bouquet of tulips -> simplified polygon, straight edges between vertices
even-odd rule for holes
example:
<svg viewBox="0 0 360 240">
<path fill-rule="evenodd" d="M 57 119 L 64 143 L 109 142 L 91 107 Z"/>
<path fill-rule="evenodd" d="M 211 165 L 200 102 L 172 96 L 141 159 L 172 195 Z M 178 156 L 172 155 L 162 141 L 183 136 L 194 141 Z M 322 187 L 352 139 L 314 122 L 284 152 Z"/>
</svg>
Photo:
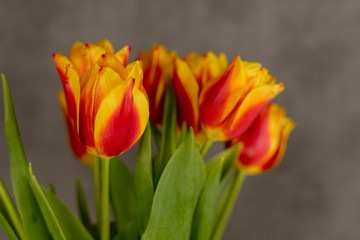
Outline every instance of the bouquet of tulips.
<svg viewBox="0 0 360 240">
<path fill-rule="evenodd" d="M 128 63 L 131 49 L 128 45 L 116 53 L 109 40 L 103 40 L 96 44 L 76 42 L 72 47 L 68 57 L 54 53 L 53 58 L 64 89 L 57 95 L 67 124 L 69 143 L 77 158 L 90 166 L 93 174 L 96 221 L 90 217 L 87 203 L 80 181 L 76 183 L 78 212 L 79 218 L 56 196 L 55 186 L 45 187 L 37 181 L 26 158 L 20 136 L 8 84 L 3 74 L 3 84 L 5 111 L 5 127 L 10 156 L 12 184 L 16 203 L 0 180 L 0 223 L 10 239 L 32 240 L 53 239 L 57 240 L 108 239 L 177 240 L 217 240 L 221 238 L 243 182 L 246 176 L 260 173 L 276 166 L 284 154 L 288 137 L 295 123 L 286 116 L 284 108 L 269 102 L 284 89 L 260 63 L 242 61 L 238 55 L 229 66 L 225 54 L 215 55 L 212 51 L 202 56 L 192 52 L 184 58 L 155 44 L 150 51 L 142 51 L 134 62 Z M 130 171 L 122 162 L 121 155 L 140 140 L 134 171 Z M 214 141 L 222 141 L 226 148 L 215 156 L 205 156 Z"/>
</svg>

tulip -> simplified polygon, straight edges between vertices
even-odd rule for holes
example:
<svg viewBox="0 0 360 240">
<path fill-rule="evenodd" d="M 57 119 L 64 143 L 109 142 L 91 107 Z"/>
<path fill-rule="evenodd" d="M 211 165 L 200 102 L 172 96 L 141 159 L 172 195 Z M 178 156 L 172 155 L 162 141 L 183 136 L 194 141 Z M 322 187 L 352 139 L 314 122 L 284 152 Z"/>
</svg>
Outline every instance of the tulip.
<svg viewBox="0 0 360 240">
<path fill-rule="evenodd" d="M 186 62 L 180 58 L 176 56 L 175 63 L 174 72 L 172 80 L 173 85 L 176 98 L 177 106 L 177 110 L 178 126 L 181 127 L 183 123 L 186 123 L 188 128 L 192 127 L 194 131 L 196 138 L 198 142 L 203 142 L 205 134 L 203 134 L 199 120 L 198 100 L 199 92 L 199 85 L 194 75 Z"/>
<path fill-rule="evenodd" d="M 237 162 L 237 166 L 249 174 L 256 174 L 266 170 L 271 169 L 278 165 L 285 151 L 288 137 L 295 125 L 294 121 L 286 117 L 285 109 L 283 107 L 273 104 L 268 104 L 259 115 L 249 128 L 238 138 L 231 140 L 227 145 L 231 145 L 239 142 L 243 142 L 243 147 L 238 156 Z"/>
<path fill-rule="evenodd" d="M 66 114 L 68 121 L 68 128 L 74 138 L 79 140 L 89 153 L 106 158 L 117 156 L 132 147 L 138 140 L 145 129 L 149 115 L 149 106 L 147 96 L 142 84 L 142 79 L 143 75 L 142 66 L 140 61 L 136 61 L 124 67 L 128 59 L 130 48 L 126 47 L 114 54 L 112 46 L 108 41 L 104 40 L 97 45 L 89 44 L 83 44 L 76 42 L 71 50 L 68 58 L 60 54 L 54 54 L 53 57 L 63 85 L 66 107 Z"/>
<path fill-rule="evenodd" d="M 217 56 L 213 52 L 209 52 L 204 55 L 200 55 L 196 53 L 191 53 L 186 56 L 185 60 L 188 64 L 196 79 L 199 85 L 200 89 L 205 85 L 212 80 L 220 77 L 225 71 L 228 66 L 226 55 L 222 53 Z"/>
<path fill-rule="evenodd" d="M 283 84 L 275 84 L 275 79 L 269 74 L 267 69 L 263 68 L 259 63 L 241 61 L 238 55 L 220 78 L 209 81 L 203 88 L 200 94 L 199 101 L 199 108 L 200 120 L 204 129 L 209 137 L 215 140 L 219 140 L 226 141 L 240 136 L 250 125 L 265 106 L 279 93 L 283 90 Z"/>
<path fill-rule="evenodd" d="M 143 61 L 144 71 L 144 77 L 143 84 L 145 88 L 149 98 L 150 108 L 150 117 L 155 124 L 161 124 L 163 120 L 163 116 L 165 99 L 165 95 L 168 81 L 172 78 L 174 66 L 174 59 L 177 54 L 173 51 L 170 52 L 163 47 L 164 46 L 154 45 L 149 53 L 144 50 L 140 52 L 137 59 Z"/>
</svg>

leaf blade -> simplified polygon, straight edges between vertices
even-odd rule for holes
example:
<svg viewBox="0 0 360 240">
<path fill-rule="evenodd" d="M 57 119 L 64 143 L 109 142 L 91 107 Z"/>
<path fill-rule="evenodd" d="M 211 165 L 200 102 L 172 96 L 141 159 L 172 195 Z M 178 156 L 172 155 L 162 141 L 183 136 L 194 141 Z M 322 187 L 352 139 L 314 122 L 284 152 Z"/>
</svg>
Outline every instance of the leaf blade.
<svg viewBox="0 0 360 240">
<path fill-rule="evenodd" d="M 134 177 L 135 194 L 137 206 L 137 212 L 140 231 L 140 235 L 144 232 L 148 222 L 150 214 L 152 202 L 154 194 L 153 174 L 152 167 L 151 144 L 151 129 L 149 123 L 142 137 L 135 164 Z"/>
<path fill-rule="evenodd" d="M 15 197 L 16 198 L 20 214 L 22 219 L 25 232 L 29 239 L 50 239 L 50 237 L 40 210 L 29 184 L 29 177 L 27 162 L 20 134 L 17 123 L 13 104 L 9 87 L 5 75 L 2 74 L 4 99 L 5 119 L 5 130 L 9 151 L 11 170 L 11 176 Z"/>
<path fill-rule="evenodd" d="M 160 240 L 164 240 L 168 239 L 177 240 L 189 239 L 191 231 L 191 223 L 197 200 L 206 177 L 206 169 L 205 164 L 198 151 L 195 143 L 193 130 L 191 129 L 183 144 L 178 148 L 170 159 L 161 177 L 155 193 L 150 218 L 147 228 L 141 240 L 150 240 L 155 239 Z"/>
<path fill-rule="evenodd" d="M 32 173 L 29 166 L 29 174 L 31 175 L 30 184 L 39 203 L 42 212 L 45 218 L 47 225 L 55 240 L 60 240 L 64 239 L 69 240 L 94 240 L 93 238 L 80 221 L 64 203 L 55 195 L 51 192 L 40 185 L 35 177 Z"/>
<path fill-rule="evenodd" d="M 111 158 L 110 161 L 110 198 L 113 211 L 116 222 L 116 225 L 118 232 L 121 232 L 124 227 L 131 221 L 136 221 L 136 210 L 134 184 L 134 179 L 132 175 L 124 163 L 118 158 Z"/>
</svg>

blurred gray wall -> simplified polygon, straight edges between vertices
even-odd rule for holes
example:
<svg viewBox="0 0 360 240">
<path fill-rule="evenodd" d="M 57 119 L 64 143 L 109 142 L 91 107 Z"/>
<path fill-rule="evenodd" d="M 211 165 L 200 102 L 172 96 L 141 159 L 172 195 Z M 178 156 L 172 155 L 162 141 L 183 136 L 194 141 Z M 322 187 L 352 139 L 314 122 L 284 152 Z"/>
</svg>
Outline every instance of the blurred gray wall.
<svg viewBox="0 0 360 240">
<path fill-rule="evenodd" d="M 288 115 L 297 120 L 297 127 L 291 136 L 285 157 L 277 170 L 248 178 L 239 198 L 224 239 L 230 240 L 235 239 L 327 239 L 360 239 L 360 185 L 360 99 L 358 93 L 360 89 L 360 1 L 312 0 L 293 1 L 279 0 L 272 1 L 268 0 L 230 1 L 225 0 L 133 1 L 40 1 L 0 0 L 0 71 L 6 74 L 12 91 L 19 123 L 28 158 L 33 164 L 33 170 L 42 184 L 56 184 L 58 195 L 75 211 L 74 180 L 81 178 L 88 196 L 92 198 L 92 180 L 90 170 L 74 158 L 67 145 L 63 117 L 57 102 L 56 95 L 61 86 L 59 78 L 51 58 L 51 53 L 58 52 L 67 54 L 74 41 L 94 42 L 107 37 L 117 49 L 128 43 L 133 47 L 133 59 L 141 49 L 149 49 L 153 43 L 162 44 L 184 56 L 192 50 L 202 54 L 210 50 L 226 53 L 230 61 L 239 53 L 243 59 L 261 62 L 279 81 L 285 84 L 286 89 L 275 101 L 287 107 Z M 3 129 L 0 133 L 0 174 L 10 188 L 8 154 Z M 130 166 L 137 149 L 133 149 L 123 157 Z M 222 145 L 214 145 L 212 152 L 218 151 Z M 2 231 L 0 238 L 7 239 Z"/>
</svg>

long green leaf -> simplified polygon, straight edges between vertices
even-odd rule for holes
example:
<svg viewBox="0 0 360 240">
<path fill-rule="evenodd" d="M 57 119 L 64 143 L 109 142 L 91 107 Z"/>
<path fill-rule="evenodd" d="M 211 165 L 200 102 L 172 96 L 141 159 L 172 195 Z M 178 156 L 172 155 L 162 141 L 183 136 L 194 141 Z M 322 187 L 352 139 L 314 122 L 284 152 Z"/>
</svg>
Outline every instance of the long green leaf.
<svg viewBox="0 0 360 240">
<path fill-rule="evenodd" d="M 159 151 L 158 155 L 154 160 L 154 182 L 156 186 L 163 171 L 168 161 L 175 151 L 176 147 L 176 130 L 177 126 L 176 113 L 176 100 L 174 91 L 172 86 L 171 81 L 169 81 L 166 93 L 165 105 L 164 110 L 164 116 L 161 142 Z"/>
<path fill-rule="evenodd" d="M 134 187 L 134 179 L 132 175 L 124 163 L 118 158 L 112 158 L 110 161 L 110 198 L 115 219 L 116 225 L 118 232 L 122 231 L 122 230 L 128 223 L 134 219 L 136 222 L 136 203 Z M 133 230 L 136 231 L 136 229 Z"/>
<path fill-rule="evenodd" d="M 11 226 L 5 217 L 0 213 L 0 223 L 4 230 L 10 240 L 18 240 L 18 238 L 16 234 Z"/>
<path fill-rule="evenodd" d="M 0 210 L 2 214 L 13 228 L 14 228 L 15 232 L 23 239 L 25 239 L 25 235 L 20 216 L 10 195 L 2 179 L 0 177 Z"/>
<path fill-rule="evenodd" d="M 207 178 L 198 201 L 193 221 L 191 237 L 192 240 L 209 240 L 211 235 L 214 219 L 215 212 L 219 194 L 221 189 L 221 178 L 223 163 L 224 158 L 221 159 L 207 168 Z"/>
<path fill-rule="evenodd" d="M 191 232 L 191 224 L 197 201 L 206 177 L 206 168 L 203 160 L 198 151 L 195 143 L 193 130 L 191 129 L 183 144 L 177 149 L 169 161 L 159 181 L 154 197 L 150 218 L 147 228 L 141 240 L 182 240 L 189 239 Z"/>
<path fill-rule="evenodd" d="M 40 206 L 41 211 L 45 219 L 47 225 L 51 233 L 52 237 L 56 240 L 93 240 L 93 238 L 80 221 L 64 203 L 55 195 L 40 185 L 35 177 L 32 173 L 29 166 L 29 174 L 31 175 L 30 182 L 31 187 Z"/>
<path fill-rule="evenodd" d="M 140 235 L 144 232 L 147 225 L 149 219 L 154 192 L 153 176 L 152 167 L 151 144 L 151 131 L 149 123 L 142 137 L 135 164 L 134 177 L 135 193 L 137 209 L 138 219 L 140 230 Z"/>
<path fill-rule="evenodd" d="M 218 165 L 218 161 L 223 161 L 223 164 L 221 178 L 221 182 L 224 182 L 227 177 L 231 171 L 233 169 L 234 169 L 236 158 L 242 146 L 240 143 L 235 145 L 234 145 L 229 148 L 226 149 L 210 159 L 207 163 L 207 168 L 210 169 L 214 168 L 213 164 L 214 165 Z"/>
<path fill-rule="evenodd" d="M 6 137 L 9 149 L 12 183 L 19 210 L 27 238 L 32 240 L 33 239 L 39 240 L 50 239 L 50 237 L 40 210 L 29 184 L 29 176 L 27 162 L 21 139 L 19 130 L 17 124 L 15 113 L 11 96 L 7 81 L 4 75 L 2 75 L 4 100 L 5 114 L 5 123 Z"/>
</svg>

